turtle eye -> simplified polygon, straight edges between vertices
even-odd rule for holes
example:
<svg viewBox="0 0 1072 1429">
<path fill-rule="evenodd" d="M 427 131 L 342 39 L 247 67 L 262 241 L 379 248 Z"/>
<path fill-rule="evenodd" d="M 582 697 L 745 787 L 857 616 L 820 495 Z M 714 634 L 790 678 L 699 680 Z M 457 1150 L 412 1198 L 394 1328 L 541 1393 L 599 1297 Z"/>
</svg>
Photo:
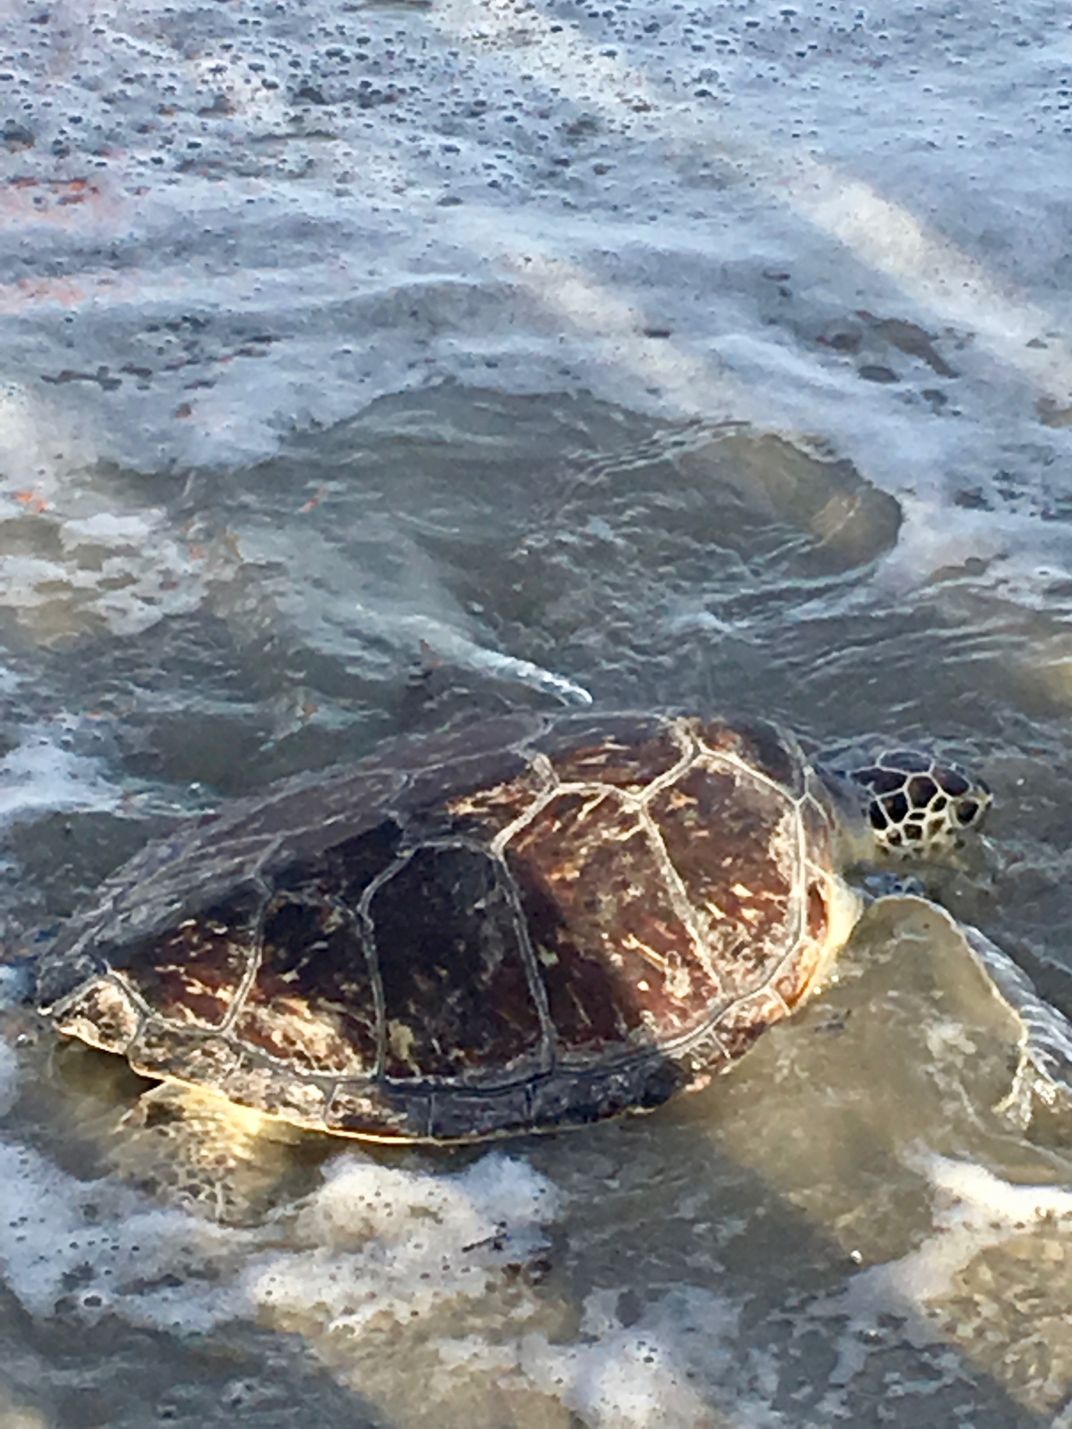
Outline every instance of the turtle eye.
<svg viewBox="0 0 1072 1429">
<path fill-rule="evenodd" d="M 956 805 L 956 816 L 959 823 L 965 827 L 971 824 L 978 816 L 980 809 L 979 802 L 970 799 L 962 801 Z"/>
</svg>

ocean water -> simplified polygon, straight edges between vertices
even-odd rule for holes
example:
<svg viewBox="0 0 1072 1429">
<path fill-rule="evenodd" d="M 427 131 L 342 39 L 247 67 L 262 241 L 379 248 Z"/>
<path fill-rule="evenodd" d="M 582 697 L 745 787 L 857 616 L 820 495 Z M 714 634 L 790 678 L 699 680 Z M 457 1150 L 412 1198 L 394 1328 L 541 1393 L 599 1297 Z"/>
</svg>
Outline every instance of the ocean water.
<svg viewBox="0 0 1072 1429">
<path fill-rule="evenodd" d="M 387 1151 L 294 1136 L 247 1148 L 258 1213 L 223 1225 L 146 1194 L 124 1172 L 141 1083 L 114 1059 L 57 1044 L 16 1001 L 28 955 L 108 872 L 173 821 L 288 773 L 362 755 L 384 737 L 514 705 L 731 708 L 777 716 L 818 747 L 869 732 L 933 741 L 984 770 L 997 798 L 985 857 L 941 889 L 948 908 L 1005 947 L 1053 1007 L 1072 1012 L 1072 322 L 1072 18 L 1056 3 L 558 3 L 250 4 L 11 0 L 0 6 L 0 939 L 5 955 L 0 1073 L 0 1426 L 292 1424 L 618 1429 L 857 1425 L 1072 1425 L 1072 1115 L 1061 1099 L 1008 1106 L 1022 1031 L 951 924 L 917 904 L 874 910 L 841 960 L 837 983 L 709 1089 L 648 1117 L 479 1151 Z"/>
</svg>

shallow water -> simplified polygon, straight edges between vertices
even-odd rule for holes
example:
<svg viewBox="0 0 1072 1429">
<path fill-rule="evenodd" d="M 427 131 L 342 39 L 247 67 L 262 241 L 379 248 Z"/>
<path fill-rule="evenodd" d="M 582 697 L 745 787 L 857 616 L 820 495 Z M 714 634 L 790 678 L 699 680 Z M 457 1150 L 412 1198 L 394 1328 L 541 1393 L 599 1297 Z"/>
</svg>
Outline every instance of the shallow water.
<svg viewBox="0 0 1072 1429">
<path fill-rule="evenodd" d="M 1069 709 L 1072 704 L 1072 394 L 1067 243 L 1071 25 L 1050 3 L 921 4 L 889 16 L 852 6 L 616 4 L 211 6 L 95 3 L 6 6 L 0 26 L 0 935 L 13 958 L 34 946 L 110 870 L 175 818 L 291 772 L 361 755 L 384 736 L 515 704 L 726 707 L 777 715 L 818 747 L 870 730 L 933 740 L 983 768 L 997 795 L 984 868 L 945 881 L 946 903 L 1008 948 L 1056 1005 L 1072 1010 Z M 1072 1405 L 1072 1125 L 1058 1107 L 1020 1129 L 998 1109 L 1011 1079 L 1017 1030 L 940 919 L 872 916 L 843 959 L 838 984 L 707 1091 L 645 1118 L 478 1152 L 366 1152 L 309 1139 L 261 1148 L 265 1203 L 252 1225 L 222 1228 L 152 1200 L 116 1174 L 140 1084 L 111 1058 L 54 1045 L 23 1012 L 6 1013 L 0 1063 L 0 1422 L 10 1425 L 327 1423 L 485 1426 L 1066 1425 Z"/>
</svg>

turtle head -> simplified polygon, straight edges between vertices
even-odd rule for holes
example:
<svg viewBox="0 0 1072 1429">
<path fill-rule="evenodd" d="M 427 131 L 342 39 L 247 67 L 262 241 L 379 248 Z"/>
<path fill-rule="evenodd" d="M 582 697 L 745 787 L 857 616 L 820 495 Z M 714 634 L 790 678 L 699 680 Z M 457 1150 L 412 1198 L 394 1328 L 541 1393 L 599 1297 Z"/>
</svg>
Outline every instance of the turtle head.
<svg viewBox="0 0 1072 1429">
<path fill-rule="evenodd" d="M 871 862 L 891 857 L 947 862 L 981 826 L 992 803 L 992 794 L 984 780 L 959 765 L 927 752 L 876 743 L 821 755 L 815 766 L 843 812 L 851 860 Z"/>
</svg>

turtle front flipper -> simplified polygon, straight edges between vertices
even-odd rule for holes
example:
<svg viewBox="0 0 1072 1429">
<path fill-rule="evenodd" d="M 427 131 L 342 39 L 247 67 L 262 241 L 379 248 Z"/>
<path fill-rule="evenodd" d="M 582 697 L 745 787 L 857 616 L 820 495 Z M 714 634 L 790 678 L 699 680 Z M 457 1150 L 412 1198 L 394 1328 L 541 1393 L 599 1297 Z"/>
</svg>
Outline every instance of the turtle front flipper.
<svg viewBox="0 0 1072 1429">
<path fill-rule="evenodd" d="M 1039 997 L 1031 981 L 1015 961 L 980 930 L 970 925 L 955 925 L 995 995 L 1016 1018 L 1020 1029 L 1019 1054 L 1010 1091 L 996 1107 L 1024 1129 L 1029 1125 L 1039 1104 L 1053 1108 L 1060 1107 L 1072 1116 L 1072 1025 L 1059 1010 Z"/>
<path fill-rule="evenodd" d="M 120 1120 L 107 1158 L 116 1172 L 150 1194 L 224 1224 L 247 1224 L 262 1217 L 294 1165 L 288 1151 L 303 1133 L 260 1113 L 238 1106 L 214 1092 L 178 1083 L 163 1083 L 145 1092 Z"/>
<path fill-rule="evenodd" d="M 1060 1010 L 1040 997 L 1033 983 L 1016 961 L 978 928 L 958 921 L 941 905 L 915 894 L 885 895 L 871 904 L 872 914 L 884 914 L 900 924 L 913 907 L 925 913 L 928 924 L 938 919 L 953 938 L 955 948 L 965 950 L 989 993 L 1011 1021 L 1014 1029 L 1011 1051 L 1012 1081 L 1009 1090 L 993 1108 L 1025 1131 L 1035 1120 L 1040 1109 L 1055 1112 L 1061 1120 L 1072 1119 L 1072 1025 Z"/>
</svg>

